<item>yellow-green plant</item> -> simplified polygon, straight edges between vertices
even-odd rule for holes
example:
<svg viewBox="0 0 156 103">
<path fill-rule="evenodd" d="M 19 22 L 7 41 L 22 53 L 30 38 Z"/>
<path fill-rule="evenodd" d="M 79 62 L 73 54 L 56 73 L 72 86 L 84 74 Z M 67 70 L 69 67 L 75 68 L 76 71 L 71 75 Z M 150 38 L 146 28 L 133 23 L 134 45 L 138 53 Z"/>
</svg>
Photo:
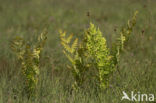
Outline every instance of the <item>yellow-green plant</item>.
<svg viewBox="0 0 156 103">
<path fill-rule="evenodd" d="M 84 40 L 78 46 L 78 39 L 75 39 L 72 44 L 71 42 L 73 35 L 72 33 L 69 37 L 66 37 L 66 33 L 61 31 L 60 32 L 60 37 L 62 46 L 63 44 L 64 49 L 63 51 L 67 58 L 68 58 L 72 65 L 72 67 L 67 66 L 71 69 L 71 70 L 75 80 L 74 87 L 80 87 L 85 80 L 85 71 L 86 71 L 91 67 L 95 67 L 97 70 L 98 71 L 97 76 L 99 81 L 98 82 L 100 88 L 105 88 L 109 85 L 108 84 L 109 77 L 114 68 L 113 61 L 112 63 L 112 58 L 106 44 L 106 40 L 105 39 L 102 35 L 101 31 L 95 27 L 92 23 L 90 23 L 90 27 L 85 31 Z"/>
<path fill-rule="evenodd" d="M 95 24 L 90 23 L 90 27 L 85 31 L 85 35 L 83 43 L 89 58 L 88 61 L 93 61 L 91 62 L 92 66 L 94 66 L 98 71 L 98 75 L 97 75 L 99 82 L 99 86 L 100 88 L 104 88 L 108 87 L 108 83 L 109 77 L 112 72 L 114 69 L 114 65 L 112 61 L 112 55 L 111 57 L 110 52 L 108 48 L 107 47 L 106 40 L 102 35 L 102 34 L 98 27 L 97 29 L 94 25 Z"/>
<path fill-rule="evenodd" d="M 70 43 L 72 42 L 73 35 L 72 33 L 69 37 L 66 37 L 66 32 L 62 32 L 60 29 L 60 34 L 61 44 L 62 44 L 64 48 L 63 52 L 69 60 L 71 62 L 72 66 L 69 66 L 68 64 L 68 68 L 70 69 L 75 80 L 75 84 L 74 82 L 73 87 L 75 90 L 79 88 L 82 84 L 84 80 L 84 74 L 85 76 L 84 72 L 87 70 L 88 66 L 86 65 L 85 65 L 84 61 L 85 63 L 84 58 L 86 56 L 84 56 L 80 47 L 78 44 L 78 39 L 76 38 L 73 42 L 74 43 Z"/>
<path fill-rule="evenodd" d="M 16 53 L 17 57 L 21 64 L 23 80 L 24 80 L 24 90 L 27 94 L 29 98 L 30 97 L 35 96 L 35 92 L 38 81 L 39 71 L 40 54 L 44 46 L 45 42 L 47 38 L 46 36 L 47 32 L 45 31 L 39 35 L 38 39 L 38 43 L 37 41 L 36 45 L 29 45 L 29 43 L 25 41 L 24 40 L 23 38 L 19 37 L 17 37 L 11 41 L 11 49 Z"/>
<path fill-rule="evenodd" d="M 80 87 L 85 80 L 86 71 L 90 69 L 96 69 L 97 71 L 98 72 L 96 78 L 97 76 L 98 83 L 100 88 L 103 89 L 107 88 L 109 85 L 109 79 L 111 75 L 112 72 L 117 68 L 118 68 L 119 56 L 121 55 L 120 53 L 123 49 L 125 45 L 128 40 L 131 33 L 136 23 L 136 17 L 137 13 L 136 11 L 132 19 L 127 21 L 129 22 L 128 23 L 126 27 L 123 27 L 120 33 L 120 36 L 115 43 L 115 44 L 111 50 L 109 50 L 106 43 L 106 39 L 102 36 L 102 34 L 100 30 L 93 25 L 95 24 L 90 23 L 90 27 L 86 30 L 85 29 L 84 38 L 83 40 L 79 45 L 76 38 L 72 44 L 71 42 L 73 35 L 71 35 L 68 37 L 66 37 L 66 33 L 64 32 L 60 32 L 61 44 L 63 45 L 64 49 L 63 51 L 71 63 L 73 65 L 70 68 L 73 74 L 75 81 L 76 86 L 79 87 Z"/>
<path fill-rule="evenodd" d="M 113 60 L 115 65 L 117 65 L 120 59 L 120 54 L 124 49 L 127 43 L 127 41 L 128 41 L 130 36 L 132 32 L 134 27 L 135 27 L 136 21 L 136 17 L 138 13 L 138 11 L 136 11 L 133 16 L 132 19 L 128 20 L 127 26 L 123 27 L 122 28 L 120 32 L 120 37 L 118 38 L 117 39 L 115 43 L 113 44 L 111 52 L 113 56 Z"/>
</svg>

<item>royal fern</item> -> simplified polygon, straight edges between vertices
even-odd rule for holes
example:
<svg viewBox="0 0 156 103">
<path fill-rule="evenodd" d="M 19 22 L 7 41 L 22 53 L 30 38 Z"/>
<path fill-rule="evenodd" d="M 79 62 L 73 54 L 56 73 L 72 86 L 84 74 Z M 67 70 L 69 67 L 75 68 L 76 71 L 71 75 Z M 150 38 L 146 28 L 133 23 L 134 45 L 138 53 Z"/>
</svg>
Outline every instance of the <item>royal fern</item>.
<svg viewBox="0 0 156 103">
<path fill-rule="evenodd" d="M 79 87 L 81 87 L 84 81 L 84 75 L 86 74 L 84 74 L 87 68 L 87 67 L 84 62 L 84 57 L 82 52 L 81 51 L 82 47 L 81 49 L 80 46 L 78 44 L 78 39 L 76 38 L 73 42 L 72 44 L 71 42 L 73 38 L 73 34 L 72 34 L 68 37 L 66 37 L 66 33 L 61 31 L 60 30 L 60 35 L 61 43 L 64 48 L 63 52 L 71 63 L 73 65 L 69 66 L 68 64 L 68 68 L 70 69 L 75 80 L 75 81 L 72 87 L 74 88 L 72 89 L 78 90 Z"/>
<path fill-rule="evenodd" d="M 72 44 L 71 43 L 71 41 L 72 37 L 70 34 L 70 36 L 66 38 L 66 33 L 64 32 L 60 32 L 61 44 L 63 45 L 64 49 L 63 51 L 64 53 L 72 64 L 72 65 L 71 69 L 75 80 L 75 85 L 76 83 L 77 87 L 80 87 L 85 80 L 84 81 L 85 74 L 86 76 L 85 72 L 92 66 L 96 67 L 96 68 L 98 72 L 97 74 L 99 82 L 99 87 L 102 88 L 106 88 L 108 84 L 108 79 L 110 75 L 110 73 L 114 70 L 113 65 L 111 61 L 111 58 L 110 53 L 106 45 L 106 41 L 104 37 L 102 37 L 102 34 L 99 29 L 96 29 L 94 25 L 91 22 L 90 27 L 85 32 L 84 40 L 78 46 L 77 41 L 77 39 L 76 38 Z M 69 45 L 71 44 L 71 46 Z"/>
<path fill-rule="evenodd" d="M 109 87 L 109 80 L 111 75 L 114 70 L 118 69 L 118 63 L 120 58 L 121 52 L 125 47 L 126 43 L 129 39 L 130 34 L 131 34 L 134 27 L 136 23 L 136 18 L 137 12 L 136 12 L 131 20 L 129 20 L 127 26 L 122 28 L 121 33 L 120 31 L 120 36 L 115 43 L 115 44 L 111 50 L 109 50 L 106 43 L 106 39 L 102 36 L 102 34 L 100 30 L 93 25 L 95 24 L 90 23 L 90 27 L 86 30 L 85 30 L 83 39 L 81 43 L 79 45 L 78 43 L 78 39 L 75 39 L 73 43 L 71 43 L 72 37 L 73 39 L 73 34 L 68 37 L 66 37 L 66 33 L 61 31 L 60 33 L 61 43 L 63 45 L 64 49 L 63 51 L 71 63 L 72 65 L 72 67 L 70 67 L 74 78 L 75 79 L 75 83 L 77 87 L 80 87 L 86 79 L 90 78 L 92 76 L 86 76 L 87 72 L 85 72 L 90 70 L 88 69 L 96 69 L 97 72 L 93 73 L 98 75 L 95 76 L 95 77 L 98 82 L 99 88 L 103 89 L 107 89 L 105 88 Z"/>
<path fill-rule="evenodd" d="M 99 86 L 100 88 L 104 88 L 108 87 L 108 81 L 111 73 L 114 69 L 114 66 L 112 60 L 111 62 L 112 56 L 111 57 L 110 52 L 108 48 L 107 47 L 106 40 L 102 35 L 102 34 L 98 27 L 97 29 L 94 25 L 95 24 L 90 23 L 90 27 L 85 31 L 84 44 L 85 49 L 86 47 L 86 51 L 91 60 L 87 60 L 90 61 L 92 61 L 93 66 L 98 70 L 98 77 L 97 75 L 99 82 Z"/>
<path fill-rule="evenodd" d="M 27 43 L 22 39 L 24 38 L 17 37 L 11 41 L 11 49 L 16 53 L 17 57 L 21 64 L 23 80 L 24 80 L 24 90 L 26 94 L 27 92 L 27 96 L 30 97 L 35 96 L 35 92 L 38 81 L 39 71 L 40 54 L 45 44 L 45 42 L 47 38 L 46 36 L 47 32 L 45 30 L 44 32 L 40 34 L 38 38 L 38 43 L 37 41 L 36 45 L 29 45 L 29 43 Z"/>
<path fill-rule="evenodd" d="M 117 65 L 120 59 L 120 54 L 124 49 L 129 39 L 134 27 L 135 27 L 136 21 L 136 17 L 138 13 L 138 11 L 136 11 L 133 16 L 132 19 L 128 20 L 127 26 L 122 28 L 120 32 L 120 37 L 118 38 L 117 39 L 115 43 L 113 44 L 111 54 L 112 52 L 114 64 Z"/>
</svg>

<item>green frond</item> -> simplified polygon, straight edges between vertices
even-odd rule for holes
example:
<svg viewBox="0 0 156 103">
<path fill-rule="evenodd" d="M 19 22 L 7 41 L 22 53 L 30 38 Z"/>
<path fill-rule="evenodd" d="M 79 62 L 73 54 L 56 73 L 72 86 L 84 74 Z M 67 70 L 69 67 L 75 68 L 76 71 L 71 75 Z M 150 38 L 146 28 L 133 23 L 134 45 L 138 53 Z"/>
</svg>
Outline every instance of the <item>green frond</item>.
<svg viewBox="0 0 156 103">
<path fill-rule="evenodd" d="M 136 23 L 136 19 L 137 11 L 132 18 L 132 19 L 128 21 L 127 25 L 121 29 L 120 33 L 120 37 L 118 38 L 117 39 L 113 46 L 111 51 L 108 49 L 106 40 L 102 35 L 102 33 L 99 28 L 98 28 L 92 23 L 91 22 L 89 28 L 85 30 L 83 40 L 80 44 L 78 44 L 78 40 L 77 38 L 71 43 L 73 36 L 73 34 L 67 37 L 65 32 L 60 31 L 60 37 L 61 43 L 64 49 L 63 51 L 66 56 L 70 62 L 71 64 L 72 65 L 67 67 L 69 67 L 71 71 L 75 81 L 73 87 L 76 91 L 80 87 L 81 87 L 86 78 L 83 78 L 86 76 L 85 73 L 86 72 L 92 67 L 95 67 L 92 69 L 96 69 L 97 72 L 95 74 L 97 75 L 93 78 L 97 78 L 95 79 L 99 81 L 97 83 L 100 89 L 105 89 L 109 86 L 109 82 L 110 76 L 115 69 L 116 65 L 117 66 L 120 59 L 120 53 L 125 47 L 125 45 L 129 38 L 130 34 L 131 34 Z M 90 77 L 89 77 L 87 76 L 87 78 L 92 78 Z"/>
<path fill-rule="evenodd" d="M 24 85 L 25 87 L 24 86 L 24 91 L 27 93 L 28 97 L 36 95 L 35 94 L 35 92 L 38 81 L 39 69 L 40 54 L 45 44 L 47 38 L 46 34 L 48 33 L 45 31 L 41 33 L 38 38 L 38 43 L 37 41 L 36 45 L 30 45 L 24 42 L 23 38 L 17 37 L 16 38 L 12 40 L 10 45 L 12 50 L 16 53 L 17 57 L 19 60 L 21 64 L 22 73 Z"/>
<path fill-rule="evenodd" d="M 67 32 L 64 32 L 60 29 L 59 31 L 60 37 L 64 37 L 65 39 L 66 33 Z"/>
<path fill-rule="evenodd" d="M 62 45 L 67 52 L 72 53 L 72 51 L 71 47 L 67 44 L 63 42 L 61 42 Z"/>
<path fill-rule="evenodd" d="M 113 45 L 112 50 L 111 52 L 114 57 L 113 62 L 114 60 L 114 62 L 116 65 L 119 60 L 120 52 L 123 51 L 128 41 L 131 34 L 136 23 L 136 17 L 138 13 L 138 11 L 136 11 L 133 16 L 132 19 L 128 20 L 127 25 L 127 26 L 122 28 L 120 32 L 120 37 L 118 38 L 117 39 L 115 43 L 114 44 L 116 45 Z"/>
<path fill-rule="evenodd" d="M 39 49 L 43 49 L 44 46 L 47 39 L 47 33 L 48 33 L 46 29 L 38 36 L 38 42 L 36 46 L 36 50 L 38 48 Z"/>
<path fill-rule="evenodd" d="M 66 38 L 59 38 L 62 40 L 60 41 L 67 44 L 67 42 Z"/>
<path fill-rule="evenodd" d="M 33 57 L 39 59 L 41 50 L 39 49 L 34 49 L 33 52 Z"/>
<path fill-rule="evenodd" d="M 13 51 L 18 52 L 18 50 L 24 46 L 24 41 L 21 37 L 17 37 L 15 38 L 10 42 L 10 46 Z"/>
<path fill-rule="evenodd" d="M 71 47 L 72 51 L 72 53 L 74 53 L 77 47 L 78 43 L 78 39 L 76 38 L 73 43 Z"/>
<path fill-rule="evenodd" d="M 74 64 L 75 63 L 72 57 L 69 55 L 64 51 L 63 52 L 71 63 Z"/>
<path fill-rule="evenodd" d="M 70 43 L 72 38 L 73 38 L 73 34 L 72 34 L 66 39 L 66 43 L 69 44 Z"/>
<path fill-rule="evenodd" d="M 95 66 L 98 71 L 99 76 L 98 74 L 98 76 L 100 84 L 99 85 L 101 89 L 107 87 L 107 79 L 110 77 L 105 75 L 109 75 L 112 71 L 114 69 L 113 64 L 111 61 L 111 58 L 110 53 L 107 47 L 106 42 L 106 40 L 103 36 L 102 38 L 102 34 L 100 30 L 100 29 L 95 27 L 94 24 L 90 23 L 90 26 L 85 33 L 85 39 L 84 44 L 86 49 L 87 49 L 86 53 L 87 52 L 89 56 L 93 59 L 94 63 L 91 64 L 98 64 L 96 65 Z"/>
</svg>

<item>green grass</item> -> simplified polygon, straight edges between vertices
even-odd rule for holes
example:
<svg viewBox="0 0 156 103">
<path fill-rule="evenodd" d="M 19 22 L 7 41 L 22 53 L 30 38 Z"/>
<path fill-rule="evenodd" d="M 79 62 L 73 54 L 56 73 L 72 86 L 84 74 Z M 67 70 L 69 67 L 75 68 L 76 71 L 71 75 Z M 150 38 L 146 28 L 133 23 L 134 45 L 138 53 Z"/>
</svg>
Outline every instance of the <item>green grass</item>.
<svg viewBox="0 0 156 103">
<path fill-rule="evenodd" d="M 156 20 L 155 22 L 156 14 L 156 2 L 153 0 L 145 0 L 147 1 L 139 0 L 11 0 L 0 0 L 0 103 L 128 103 L 128 101 L 121 101 L 122 91 L 129 93 L 133 91 L 144 93 L 152 93 L 156 95 L 156 48 L 155 41 L 156 43 Z M 88 27 L 89 22 L 91 21 L 98 26 L 103 33 L 107 40 L 108 45 L 110 46 L 117 36 L 120 27 L 126 24 L 128 19 L 131 17 L 136 10 L 140 11 L 137 17 L 137 24 L 125 50 L 121 57 L 120 68 L 120 76 L 118 72 L 114 73 L 110 81 L 111 87 L 104 91 L 98 93 L 87 84 L 85 89 L 77 93 L 71 93 L 71 85 L 73 81 L 72 76 L 67 68 L 65 64 L 68 62 L 65 56 L 63 55 L 62 50 L 60 43 L 58 30 L 61 29 L 68 31 L 70 33 L 74 33 L 77 37 L 82 38 L 83 30 Z M 11 51 L 9 44 L 10 40 L 17 35 L 23 37 L 27 40 L 30 40 L 35 43 L 34 38 L 46 27 L 48 27 L 48 39 L 43 53 L 42 53 L 40 78 L 39 83 L 37 89 L 37 97 L 32 102 L 23 96 L 21 92 L 22 87 L 20 75 L 21 70 L 18 61 L 15 56 Z"/>
</svg>

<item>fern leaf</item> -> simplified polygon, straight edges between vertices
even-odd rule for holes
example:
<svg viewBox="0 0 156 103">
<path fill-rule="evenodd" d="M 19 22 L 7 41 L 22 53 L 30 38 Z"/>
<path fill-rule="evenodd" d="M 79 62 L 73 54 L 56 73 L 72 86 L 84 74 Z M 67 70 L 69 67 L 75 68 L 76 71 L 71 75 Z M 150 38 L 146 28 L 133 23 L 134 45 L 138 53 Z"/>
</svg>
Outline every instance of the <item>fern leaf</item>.
<svg viewBox="0 0 156 103">
<path fill-rule="evenodd" d="M 72 50 L 69 45 L 63 42 L 61 42 L 61 43 L 66 51 L 70 53 L 72 53 Z"/>
<path fill-rule="evenodd" d="M 64 32 L 61 30 L 59 30 L 60 37 L 61 37 L 65 38 L 66 34 L 66 32 Z"/>
<path fill-rule="evenodd" d="M 76 38 L 73 43 L 71 47 L 72 51 L 72 53 L 74 53 L 76 48 L 77 48 L 78 43 L 78 39 Z"/>
<path fill-rule="evenodd" d="M 73 38 L 73 34 L 72 34 L 66 39 L 66 43 L 69 44 L 70 43 L 72 38 Z"/>
<path fill-rule="evenodd" d="M 69 55 L 64 51 L 63 52 L 71 63 L 74 64 L 75 64 L 75 63 L 71 56 Z"/>
</svg>

